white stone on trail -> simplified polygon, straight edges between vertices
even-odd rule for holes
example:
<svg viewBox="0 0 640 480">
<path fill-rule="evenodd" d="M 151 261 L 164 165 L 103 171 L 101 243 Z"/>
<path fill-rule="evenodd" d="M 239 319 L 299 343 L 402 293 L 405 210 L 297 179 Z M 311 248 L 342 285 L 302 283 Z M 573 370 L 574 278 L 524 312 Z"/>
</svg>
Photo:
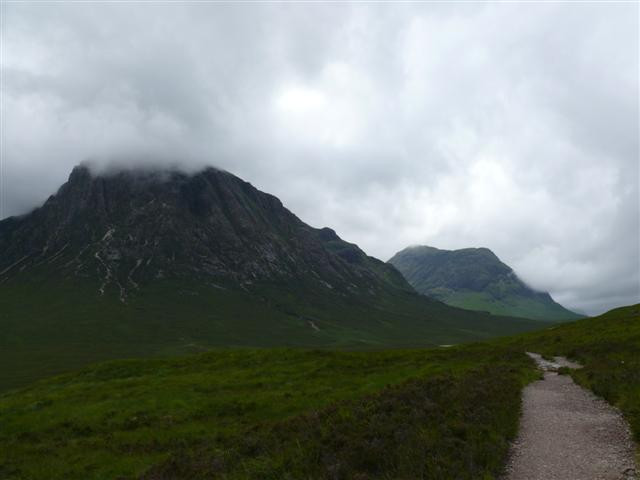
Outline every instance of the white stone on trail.
<svg viewBox="0 0 640 480">
<path fill-rule="evenodd" d="M 563 357 L 559 356 L 555 356 L 554 358 L 555 362 L 556 363 L 560 365 L 562 367 L 566 367 L 572 369 L 579 369 L 584 367 L 580 364 L 576 362 L 571 361 Z"/>
<path fill-rule="evenodd" d="M 589 391 L 575 384 L 570 376 L 556 373 L 558 367 L 567 366 L 571 368 L 579 365 L 556 356 L 553 363 L 545 360 L 538 354 L 528 353 L 544 372 L 544 380 L 533 382 L 523 390 L 523 410 L 519 435 L 513 444 L 503 480 L 635 480 L 637 476 L 637 467 L 634 460 L 635 448 L 629 427 L 619 411 Z"/>
<path fill-rule="evenodd" d="M 562 367 L 566 367 L 574 369 L 582 368 L 582 366 L 576 362 L 570 361 L 563 357 L 557 356 L 554 357 L 554 361 L 549 361 L 545 359 L 539 354 L 530 352 L 526 352 L 527 355 L 536 361 L 538 367 L 544 371 L 558 371 L 558 369 Z"/>
</svg>

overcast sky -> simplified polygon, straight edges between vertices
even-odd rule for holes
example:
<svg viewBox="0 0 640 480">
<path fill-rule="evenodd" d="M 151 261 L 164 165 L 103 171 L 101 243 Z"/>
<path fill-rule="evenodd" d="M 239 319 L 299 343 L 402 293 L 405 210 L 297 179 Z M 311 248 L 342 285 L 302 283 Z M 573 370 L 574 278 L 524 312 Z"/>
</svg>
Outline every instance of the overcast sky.
<svg viewBox="0 0 640 480">
<path fill-rule="evenodd" d="M 415 4 L 147 4 L 141 3 L 2 4 L 2 156 L 0 217 L 21 214 L 42 203 L 65 180 L 73 166 L 88 158 L 99 164 L 178 163 L 188 169 L 206 163 L 226 169 L 279 198 L 306 223 L 334 228 L 342 237 L 383 260 L 410 244 L 425 244 L 442 248 L 489 247 L 533 287 L 545 290 L 566 306 L 593 313 L 640 300 L 638 3 Z"/>
</svg>

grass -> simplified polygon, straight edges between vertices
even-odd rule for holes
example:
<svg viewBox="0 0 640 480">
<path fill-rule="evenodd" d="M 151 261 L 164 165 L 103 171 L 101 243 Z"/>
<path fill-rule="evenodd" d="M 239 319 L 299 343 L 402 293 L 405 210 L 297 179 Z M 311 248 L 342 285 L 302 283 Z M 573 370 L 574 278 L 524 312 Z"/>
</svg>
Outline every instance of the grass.
<svg viewBox="0 0 640 480">
<path fill-rule="evenodd" d="M 0 476 L 3 480 L 143 478 L 149 480 L 181 478 L 268 479 L 499 479 L 510 441 L 517 432 L 522 387 L 540 375 L 524 351 L 537 351 L 545 356 L 564 355 L 583 363 L 584 369 L 563 372 L 620 408 L 630 423 L 637 441 L 640 435 L 640 304 L 611 311 L 604 315 L 517 336 L 448 348 L 360 351 L 297 349 L 229 349 L 172 358 L 119 360 L 91 366 L 0 395 Z"/>
<path fill-rule="evenodd" d="M 557 304 L 544 302 L 538 299 L 515 294 L 506 294 L 498 298 L 487 292 L 476 292 L 468 290 L 453 291 L 448 289 L 441 296 L 436 296 L 449 305 L 472 310 L 491 312 L 496 315 L 507 315 L 544 320 L 574 320 L 580 318 L 580 316 L 563 308 Z"/>
<path fill-rule="evenodd" d="M 96 479 L 140 476 L 146 471 L 147 478 L 209 478 L 216 475 L 235 478 L 496 478 L 517 427 L 520 388 L 535 375 L 530 361 L 522 354 L 506 347 L 476 345 L 446 349 L 367 352 L 339 352 L 281 349 L 214 352 L 172 359 L 114 361 L 36 383 L 30 387 L 0 396 L 0 477 L 8 479 Z"/>
</svg>

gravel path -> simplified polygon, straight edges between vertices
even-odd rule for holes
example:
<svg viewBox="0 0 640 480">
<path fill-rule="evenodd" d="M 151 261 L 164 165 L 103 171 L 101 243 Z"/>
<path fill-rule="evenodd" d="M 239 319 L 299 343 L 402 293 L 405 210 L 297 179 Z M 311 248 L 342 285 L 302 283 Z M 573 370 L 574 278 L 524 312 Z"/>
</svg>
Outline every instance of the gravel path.
<svg viewBox="0 0 640 480">
<path fill-rule="evenodd" d="M 570 376 L 558 375 L 555 371 L 560 365 L 575 368 L 580 366 L 557 356 L 554 363 L 546 361 L 536 354 L 529 354 L 544 371 L 544 380 L 536 381 L 525 388 L 523 395 L 523 414 L 518 438 L 512 446 L 504 480 L 634 480 L 638 478 L 634 457 L 634 446 L 628 425 L 618 410 L 573 382 Z"/>
</svg>

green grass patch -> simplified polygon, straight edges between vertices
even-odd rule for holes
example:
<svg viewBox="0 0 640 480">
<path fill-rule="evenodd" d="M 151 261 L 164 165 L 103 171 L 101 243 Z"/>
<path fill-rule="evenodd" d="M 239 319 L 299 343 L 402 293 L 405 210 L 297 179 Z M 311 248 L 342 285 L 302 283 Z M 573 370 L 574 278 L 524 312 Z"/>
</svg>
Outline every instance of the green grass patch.
<svg viewBox="0 0 640 480">
<path fill-rule="evenodd" d="M 339 352 L 280 349 L 213 352 L 171 359 L 115 361 L 36 383 L 30 387 L 0 396 L 0 477 L 8 479 L 76 479 L 135 477 L 147 472 L 147 478 L 209 478 L 216 473 L 229 478 L 398 478 L 492 478 L 499 473 L 511 437 L 516 434 L 521 386 L 536 375 L 527 356 L 508 348 L 475 345 L 445 349 L 368 352 Z"/>
<path fill-rule="evenodd" d="M 581 317 L 555 303 L 546 303 L 536 298 L 529 298 L 523 295 L 507 294 L 497 297 L 489 292 L 477 292 L 465 290 L 458 291 L 446 291 L 439 299 L 450 305 L 471 310 L 486 311 L 498 315 L 506 315 L 551 321 L 574 320 Z"/>
</svg>

